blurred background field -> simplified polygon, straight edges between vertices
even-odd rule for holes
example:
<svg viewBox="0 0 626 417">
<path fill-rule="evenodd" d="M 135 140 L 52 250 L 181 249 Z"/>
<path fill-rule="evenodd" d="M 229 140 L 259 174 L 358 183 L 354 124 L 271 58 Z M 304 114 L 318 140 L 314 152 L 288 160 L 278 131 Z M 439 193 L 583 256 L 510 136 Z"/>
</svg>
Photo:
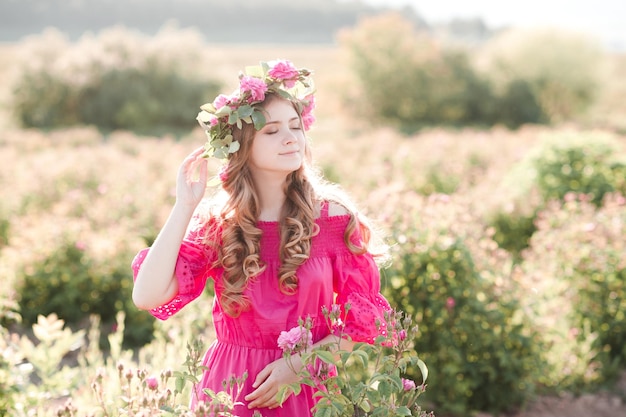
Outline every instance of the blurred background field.
<svg viewBox="0 0 626 417">
<path fill-rule="evenodd" d="M 246 65 L 281 57 L 314 70 L 317 89 L 317 121 L 310 133 L 316 161 L 328 179 L 339 182 L 374 220 L 390 243 L 392 263 L 383 269 L 383 291 L 393 304 L 412 315 L 420 327 L 414 349 L 431 370 L 423 406 L 442 416 L 490 415 L 615 416 L 625 412 L 626 317 L 626 56 L 576 32 L 554 29 L 498 30 L 478 43 L 455 41 L 424 29 L 416 18 L 393 12 L 372 11 L 335 32 L 332 43 L 211 43 L 196 29 L 169 24 L 148 35 L 120 25 L 76 37 L 52 28 L 0 46 L 0 270 L 5 283 L 0 290 L 0 416 L 82 415 L 130 415 L 141 402 L 166 393 L 166 374 L 183 366 L 187 341 L 211 342 L 210 294 L 164 324 L 135 309 L 130 299 L 132 257 L 155 238 L 173 203 L 175 173 L 184 156 L 204 142 L 204 134 L 194 123 L 199 105 L 236 87 L 234 75 Z M 147 376 L 163 376 L 157 392 L 144 389 Z M 173 401 L 185 404 L 186 391 Z"/>
</svg>

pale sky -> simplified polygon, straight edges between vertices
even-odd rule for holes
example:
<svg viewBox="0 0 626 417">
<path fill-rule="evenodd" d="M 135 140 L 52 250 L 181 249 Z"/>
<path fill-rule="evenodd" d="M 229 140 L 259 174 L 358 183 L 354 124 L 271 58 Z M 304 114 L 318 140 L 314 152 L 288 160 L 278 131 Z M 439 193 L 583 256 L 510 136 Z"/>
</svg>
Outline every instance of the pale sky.
<svg viewBox="0 0 626 417">
<path fill-rule="evenodd" d="M 520 2 L 511 2 L 504 0 L 362 0 L 366 3 L 374 5 L 396 6 L 401 7 L 409 4 L 423 17 L 430 23 L 445 21 L 458 17 L 463 18 L 481 17 L 492 28 L 507 26 L 529 27 L 538 26 L 553 26 L 587 32 L 597 37 L 609 48 L 626 51 L 626 0 L 527 0 Z"/>
</svg>

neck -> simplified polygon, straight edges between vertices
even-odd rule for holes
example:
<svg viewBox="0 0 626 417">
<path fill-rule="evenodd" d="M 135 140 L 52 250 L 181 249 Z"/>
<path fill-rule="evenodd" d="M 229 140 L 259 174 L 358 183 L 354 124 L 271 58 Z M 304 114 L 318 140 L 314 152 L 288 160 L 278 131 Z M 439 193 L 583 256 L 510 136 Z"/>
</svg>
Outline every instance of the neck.
<svg viewBox="0 0 626 417">
<path fill-rule="evenodd" d="M 285 191 L 285 178 L 278 176 L 263 176 L 263 178 L 255 178 L 255 182 L 260 204 L 260 211 L 259 220 L 266 221 L 278 221 L 280 216 L 281 211 L 286 198 Z"/>
</svg>

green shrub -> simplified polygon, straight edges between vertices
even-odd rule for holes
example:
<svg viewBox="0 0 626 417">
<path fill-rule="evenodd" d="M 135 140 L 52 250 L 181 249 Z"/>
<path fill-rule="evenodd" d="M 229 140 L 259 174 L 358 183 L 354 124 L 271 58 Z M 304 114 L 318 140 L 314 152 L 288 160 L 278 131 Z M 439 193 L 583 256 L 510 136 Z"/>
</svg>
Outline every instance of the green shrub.
<svg viewBox="0 0 626 417">
<path fill-rule="evenodd" d="M 198 110 L 198 104 L 217 94 L 218 85 L 184 78 L 175 73 L 160 71 L 158 68 L 111 70 L 104 74 L 97 84 L 87 86 L 79 92 L 78 118 L 82 123 L 94 125 L 104 130 L 126 129 L 145 134 L 159 134 L 159 130 L 168 129 L 189 130 L 194 126 L 191 122 Z"/>
<path fill-rule="evenodd" d="M 184 31 L 168 33 L 169 39 L 158 37 L 146 38 L 130 31 L 118 28 L 103 32 L 94 38 L 86 36 L 74 44 L 56 39 L 52 48 L 44 54 L 39 55 L 40 42 L 44 44 L 53 35 L 47 34 L 33 41 L 34 45 L 25 45 L 24 50 L 35 49 L 34 53 L 24 62 L 18 64 L 19 69 L 17 78 L 12 81 L 12 109 L 15 117 L 23 126 L 48 129 L 81 124 L 94 125 L 104 131 L 123 129 L 143 134 L 184 133 L 195 127 L 194 120 L 200 105 L 209 97 L 215 96 L 222 85 L 216 81 L 191 72 L 190 68 L 202 64 L 200 53 L 202 46 L 197 39 L 191 38 Z M 179 36 L 180 45 L 174 46 Z"/>
<path fill-rule="evenodd" d="M 494 103 L 491 82 L 478 74 L 468 56 L 468 52 L 461 50 L 445 50 L 442 57 L 443 63 L 441 70 L 446 75 L 433 81 L 440 84 L 434 90 L 433 104 L 439 104 L 441 116 L 441 123 L 459 125 L 491 125 L 494 121 L 494 115 L 499 103 Z M 452 115 L 449 109 L 458 108 L 458 112 Z M 437 118 L 437 108 L 433 117 Z"/>
<path fill-rule="evenodd" d="M 13 373 L 13 366 L 12 359 L 9 355 L 9 349 L 7 348 L 8 332 L 3 326 L 0 326 L 0 416 L 8 415 L 9 410 L 11 410 L 14 405 L 14 395 L 18 390 L 17 382 L 15 380 L 15 376 Z"/>
<path fill-rule="evenodd" d="M 487 222 L 495 229 L 494 240 L 503 248 L 509 251 L 517 258 L 527 246 L 536 229 L 535 221 L 538 212 L 553 200 L 563 201 L 569 193 L 587 195 L 596 206 L 600 206 L 607 193 L 619 192 L 626 193 L 626 165 L 620 160 L 623 156 L 619 143 L 609 135 L 597 133 L 582 132 L 577 134 L 565 133 L 552 134 L 546 137 L 526 155 L 524 159 L 511 169 L 505 180 L 514 191 L 509 205 L 513 205 L 515 209 L 496 209 L 488 217 Z"/>
<path fill-rule="evenodd" d="M 520 258 L 521 252 L 529 246 L 530 240 L 536 229 L 535 223 L 536 213 L 526 214 L 518 211 L 507 212 L 503 210 L 493 214 L 489 220 L 489 224 L 494 228 L 493 240 L 502 248 L 510 252 L 516 260 Z"/>
<path fill-rule="evenodd" d="M 523 404 L 533 392 L 535 372 L 540 369 L 537 339 L 516 300 L 516 285 L 506 278 L 506 265 L 510 265 L 510 260 L 487 235 L 485 227 L 452 200 L 436 201 L 438 197 L 432 197 L 428 200 L 404 198 L 409 201 L 394 209 L 399 211 L 393 229 L 395 241 L 392 266 L 384 271 L 388 284 L 385 293 L 396 307 L 415 317 L 419 327 L 419 337 L 415 339 L 415 349 L 430 369 L 429 387 L 424 400 L 434 402 L 438 411 L 463 416 L 475 411 L 503 412 Z"/>
<path fill-rule="evenodd" d="M 358 99 L 351 97 L 351 106 L 360 102 L 365 112 L 377 120 L 395 125 L 402 130 L 410 132 L 432 124 L 458 125 L 469 123 L 484 123 L 491 117 L 492 111 L 489 105 L 492 97 L 489 84 L 477 75 L 464 52 L 442 48 L 429 36 L 416 33 L 410 22 L 397 14 L 389 14 L 363 20 L 352 32 L 345 32 L 341 40 L 351 59 L 351 65 L 358 84 Z"/>
<path fill-rule="evenodd" d="M 459 188 L 460 179 L 451 173 L 443 171 L 438 164 L 428 168 L 424 179 L 424 183 L 417 187 L 417 191 L 424 195 L 439 194 L 452 194 Z"/>
<path fill-rule="evenodd" d="M 70 85 L 58 79 L 52 74 L 42 72 L 24 72 L 13 87 L 13 96 L 12 109 L 19 123 L 24 127 L 43 128 L 51 128 L 79 124 L 79 119 L 77 113 L 77 91 Z"/>
<path fill-rule="evenodd" d="M 576 135 L 566 134 L 549 138 L 537 148 L 536 152 L 529 155 L 537 188 L 545 202 L 552 199 L 563 200 L 568 193 L 587 194 L 591 196 L 592 200 L 597 206 L 601 205 L 604 195 L 616 191 L 624 193 L 623 164 L 618 161 L 621 150 L 618 142 L 606 135 L 590 133 L 581 133 Z"/>
<path fill-rule="evenodd" d="M 5 247 L 9 245 L 10 231 L 11 226 L 10 221 L 6 216 L 3 211 L 0 211 L 0 250 Z"/>
<path fill-rule="evenodd" d="M 532 291 L 520 293 L 529 295 L 521 299 L 534 316 L 534 321 L 546 342 L 553 348 L 544 352 L 547 365 L 540 382 L 547 387 L 560 390 L 585 391 L 594 390 L 611 381 L 626 367 L 626 244 L 624 238 L 626 231 L 626 201 L 622 195 L 607 196 L 604 205 L 598 208 L 586 196 L 569 194 L 565 202 L 552 202 L 539 214 L 537 223 L 538 229 L 532 238 L 530 247 L 525 253 L 520 273 L 524 275 Z"/>
<path fill-rule="evenodd" d="M 9 299 L 0 298 L 0 327 L 8 328 L 11 326 L 21 322 L 21 316 L 19 313 L 19 306 L 15 300 Z"/>
<path fill-rule="evenodd" d="M 18 278 L 19 305 L 24 325 L 29 326 L 36 322 L 39 315 L 47 316 L 54 313 L 68 324 L 76 328 L 86 326 L 88 318 L 92 315 L 100 316 L 102 324 L 110 327 L 102 332 L 106 336 L 114 328 L 116 315 L 120 310 L 126 313 L 126 330 L 123 341 L 129 346 L 139 346 L 151 341 L 154 321 L 147 312 L 137 310 L 131 301 L 132 283 L 128 259 L 111 259 L 95 261 L 77 242 L 64 241 L 45 258 L 26 267 Z"/>
<path fill-rule="evenodd" d="M 591 106 L 595 100 L 601 80 L 602 63 L 605 58 L 602 48 L 591 39 L 580 34 L 554 29 L 539 30 L 511 29 L 493 38 L 482 50 L 483 62 L 486 69 L 485 74 L 503 94 L 509 106 L 515 106 L 514 98 L 522 99 L 518 104 L 515 117 L 527 113 L 530 119 L 541 122 L 544 118 L 550 122 L 558 122 L 571 119 L 581 114 Z"/>
<path fill-rule="evenodd" d="M 504 89 L 503 93 L 495 98 L 496 105 L 492 119 L 496 122 L 501 123 L 510 128 L 517 128 L 526 123 L 537 124 L 547 123 L 549 119 L 541 107 L 541 105 L 533 90 L 532 85 L 527 80 L 519 79 L 515 79 L 508 82 Z"/>
<path fill-rule="evenodd" d="M 480 72 L 478 65 L 469 59 L 469 51 L 443 46 L 430 36 L 416 32 L 411 23 L 397 13 L 363 19 L 353 30 L 343 34 L 340 41 L 348 54 L 353 72 L 357 81 L 356 92 L 349 99 L 352 106 L 357 102 L 372 119 L 393 125 L 406 132 L 412 132 L 429 125 L 487 125 L 502 124 L 510 128 L 517 128 L 527 123 L 539 124 L 568 120 L 580 114 L 594 102 L 599 80 L 596 64 L 601 63 L 603 56 L 600 50 L 587 40 L 560 33 L 535 33 L 523 36 L 502 36 L 487 47 L 480 62 L 487 62 Z"/>
</svg>

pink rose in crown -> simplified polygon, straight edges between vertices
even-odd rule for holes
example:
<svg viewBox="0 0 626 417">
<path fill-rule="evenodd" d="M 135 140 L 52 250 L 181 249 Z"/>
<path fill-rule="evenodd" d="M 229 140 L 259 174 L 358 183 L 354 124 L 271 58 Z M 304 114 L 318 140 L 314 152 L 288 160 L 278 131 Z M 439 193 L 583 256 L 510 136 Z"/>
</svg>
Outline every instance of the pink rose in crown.
<svg viewBox="0 0 626 417">
<path fill-rule="evenodd" d="M 233 101 L 233 98 L 224 94 L 219 94 L 215 99 L 213 102 L 214 108 L 219 109 L 229 104 Z"/>
<path fill-rule="evenodd" d="M 315 116 L 309 113 L 310 114 L 303 114 L 302 117 L 303 126 L 304 130 L 308 131 L 313 123 L 316 121 Z"/>
<path fill-rule="evenodd" d="M 294 86 L 298 76 L 298 70 L 294 67 L 292 63 L 288 61 L 279 61 L 268 71 L 268 75 L 277 80 L 282 80 L 286 88 L 290 88 Z"/>
<path fill-rule="evenodd" d="M 261 79 L 254 77 L 248 76 L 244 76 L 240 81 L 240 90 L 242 94 L 249 93 L 252 101 L 262 101 L 265 97 L 265 93 L 267 90 L 267 86 L 265 82 Z"/>
<path fill-rule="evenodd" d="M 279 336 L 277 341 L 278 347 L 284 351 L 297 352 L 311 347 L 312 343 L 312 335 L 311 331 L 301 326 L 297 326 L 287 331 L 282 331 Z"/>
<path fill-rule="evenodd" d="M 221 166 L 218 172 L 218 176 L 219 180 L 223 183 L 227 181 L 228 179 L 228 164 L 225 164 Z"/>
<path fill-rule="evenodd" d="M 310 96 L 305 97 L 304 102 L 306 103 L 303 108 L 302 112 L 302 116 L 303 126 L 304 130 L 309 130 L 311 126 L 316 120 L 312 113 L 315 106 L 315 100 L 313 95 L 308 95 Z"/>
</svg>

